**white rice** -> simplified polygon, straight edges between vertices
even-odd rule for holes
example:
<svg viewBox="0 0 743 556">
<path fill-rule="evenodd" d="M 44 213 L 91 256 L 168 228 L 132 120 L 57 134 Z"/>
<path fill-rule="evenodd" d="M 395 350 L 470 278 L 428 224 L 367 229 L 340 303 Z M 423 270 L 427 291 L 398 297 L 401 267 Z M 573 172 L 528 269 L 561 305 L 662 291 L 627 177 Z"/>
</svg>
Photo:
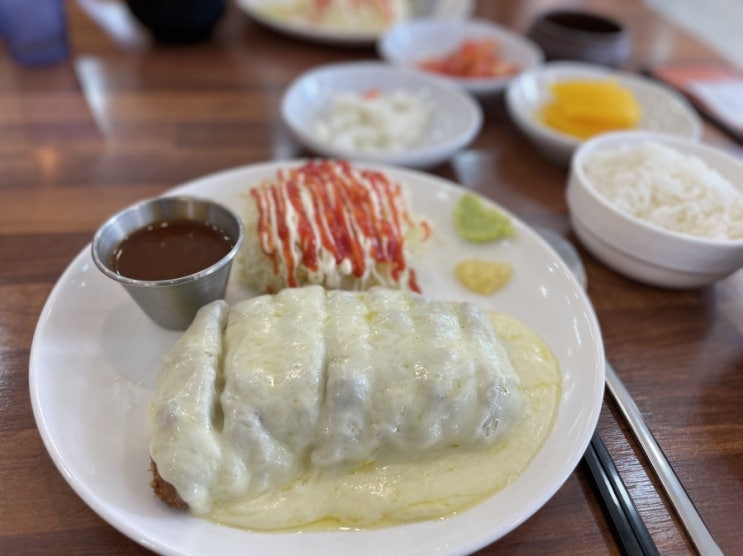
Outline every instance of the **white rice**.
<svg viewBox="0 0 743 556">
<path fill-rule="evenodd" d="M 697 156 L 684 154 L 674 149 L 655 142 L 647 142 L 636 146 L 626 145 L 593 153 L 584 163 L 584 171 L 596 190 L 620 210 L 656 226 L 683 234 L 712 239 L 743 239 L 743 194 L 727 179 Z"/>
</svg>

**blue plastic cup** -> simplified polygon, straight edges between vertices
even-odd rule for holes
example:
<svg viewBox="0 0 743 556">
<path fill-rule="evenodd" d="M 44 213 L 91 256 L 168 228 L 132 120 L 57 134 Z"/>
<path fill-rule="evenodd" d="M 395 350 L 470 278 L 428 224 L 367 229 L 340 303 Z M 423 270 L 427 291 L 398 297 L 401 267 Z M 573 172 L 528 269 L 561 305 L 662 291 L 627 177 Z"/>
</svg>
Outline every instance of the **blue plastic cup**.
<svg viewBox="0 0 743 556">
<path fill-rule="evenodd" d="M 70 53 L 65 5 L 65 0 L 0 0 L 0 33 L 12 58 L 20 65 L 33 66 L 52 64 L 65 59 Z"/>
</svg>

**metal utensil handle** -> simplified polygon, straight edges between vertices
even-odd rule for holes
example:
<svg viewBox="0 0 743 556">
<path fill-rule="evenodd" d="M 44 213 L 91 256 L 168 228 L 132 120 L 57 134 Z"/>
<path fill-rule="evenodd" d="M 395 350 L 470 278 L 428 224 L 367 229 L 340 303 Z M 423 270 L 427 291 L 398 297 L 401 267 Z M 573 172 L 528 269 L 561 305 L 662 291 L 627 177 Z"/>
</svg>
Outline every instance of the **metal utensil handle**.
<svg viewBox="0 0 743 556">
<path fill-rule="evenodd" d="M 646 424 L 642 415 L 634 401 L 608 360 L 606 366 L 606 384 L 643 450 L 650 462 L 652 467 L 663 486 L 676 512 L 700 554 L 705 555 L 723 555 L 722 551 L 712 537 L 709 531 L 654 437 Z"/>
</svg>

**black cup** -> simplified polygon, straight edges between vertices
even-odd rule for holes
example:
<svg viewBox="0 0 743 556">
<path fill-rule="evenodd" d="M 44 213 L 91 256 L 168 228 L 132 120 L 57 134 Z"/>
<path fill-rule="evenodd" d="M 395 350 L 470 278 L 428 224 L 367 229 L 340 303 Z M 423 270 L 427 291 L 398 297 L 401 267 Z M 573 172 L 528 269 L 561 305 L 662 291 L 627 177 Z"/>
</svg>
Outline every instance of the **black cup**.
<svg viewBox="0 0 743 556">
<path fill-rule="evenodd" d="M 209 37 L 215 25 L 225 13 L 226 7 L 226 0 L 125 0 L 130 11 L 140 23 L 150 30 L 156 40 L 160 42 L 173 43 L 183 43 L 200 41 Z"/>
<path fill-rule="evenodd" d="M 577 10 L 558 9 L 545 12 L 536 17 L 526 35 L 541 47 L 547 60 L 574 60 L 614 67 L 620 67 L 626 63 L 631 51 L 631 37 L 628 29 L 619 22 L 600 14 Z"/>
</svg>

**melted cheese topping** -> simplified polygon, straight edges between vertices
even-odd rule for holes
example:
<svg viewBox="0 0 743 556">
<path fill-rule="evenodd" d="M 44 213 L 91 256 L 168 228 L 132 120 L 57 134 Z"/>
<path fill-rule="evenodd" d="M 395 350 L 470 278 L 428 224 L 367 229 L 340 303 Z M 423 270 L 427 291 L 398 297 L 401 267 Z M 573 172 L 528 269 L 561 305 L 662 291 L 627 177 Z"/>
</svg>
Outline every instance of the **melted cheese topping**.
<svg viewBox="0 0 743 556">
<path fill-rule="evenodd" d="M 174 485 L 194 512 L 231 525 L 254 529 L 366 527 L 444 516 L 480 501 L 516 477 L 541 446 L 553 422 L 560 390 L 559 370 L 549 350 L 524 326 L 500 315 L 491 324 L 485 314 L 469 305 L 426 301 L 418 296 L 380 289 L 362 294 L 329 292 L 313 287 L 257 298 L 231 308 L 219 301 L 204 309 L 165 362 L 155 408 L 150 450 L 162 476 Z M 508 360 L 519 370 L 520 381 Z"/>
</svg>

